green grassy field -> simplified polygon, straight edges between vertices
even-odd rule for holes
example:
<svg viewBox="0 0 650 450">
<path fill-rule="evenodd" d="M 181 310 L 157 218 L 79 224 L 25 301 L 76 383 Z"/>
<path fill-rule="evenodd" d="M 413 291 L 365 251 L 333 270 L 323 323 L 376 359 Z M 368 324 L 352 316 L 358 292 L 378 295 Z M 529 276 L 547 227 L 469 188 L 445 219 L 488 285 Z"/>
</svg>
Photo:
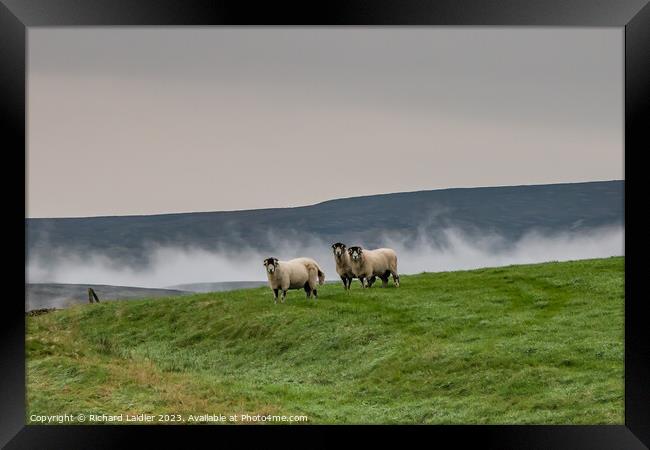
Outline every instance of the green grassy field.
<svg viewBox="0 0 650 450">
<path fill-rule="evenodd" d="M 319 301 L 306 301 L 303 291 L 290 291 L 285 304 L 274 305 L 268 288 L 170 298 L 92 304 L 27 318 L 27 355 L 28 423 L 32 414 L 181 414 L 184 421 L 189 414 L 307 415 L 309 423 L 552 424 L 622 424 L 624 420 L 624 258 L 613 258 L 403 276 L 399 288 L 361 290 L 356 279 L 351 292 L 345 293 L 339 284 L 321 286 Z"/>
</svg>

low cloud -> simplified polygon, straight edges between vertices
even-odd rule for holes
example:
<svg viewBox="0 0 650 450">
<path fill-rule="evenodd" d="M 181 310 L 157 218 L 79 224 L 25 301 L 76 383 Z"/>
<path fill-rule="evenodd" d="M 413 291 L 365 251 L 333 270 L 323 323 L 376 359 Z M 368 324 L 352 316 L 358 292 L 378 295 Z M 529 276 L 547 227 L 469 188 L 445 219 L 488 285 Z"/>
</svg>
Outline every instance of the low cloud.
<svg viewBox="0 0 650 450">
<path fill-rule="evenodd" d="M 273 252 L 262 253 L 253 248 L 225 249 L 214 251 L 190 247 L 152 247 L 148 250 L 150 263 L 137 267 L 129 266 L 102 255 L 91 256 L 57 251 L 55 256 L 50 255 L 29 254 L 27 266 L 27 278 L 29 283 L 57 283 L 100 284 L 162 288 L 187 283 L 266 280 L 262 262 L 268 255 L 284 259 L 302 256 L 311 256 L 320 263 L 329 280 L 338 279 L 330 249 L 331 242 L 325 242 L 316 237 L 308 238 L 301 237 L 299 242 L 278 238 Z M 404 274 L 445 271 L 553 261 L 584 259 L 624 255 L 624 230 L 622 226 L 612 226 L 583 231 L 571 231 L 552 235 L 531 231 L 516 241 L 510 243 L 497 234 L 468 234 L 453 228 L 444 229 L 433 237 L 422 229 L 414 238 L 387 234 L 381 238 L 382 243 L 397 250 L 399 271 Z M 353 246 L 359 242 L 349 242 Z"/>
</svg>

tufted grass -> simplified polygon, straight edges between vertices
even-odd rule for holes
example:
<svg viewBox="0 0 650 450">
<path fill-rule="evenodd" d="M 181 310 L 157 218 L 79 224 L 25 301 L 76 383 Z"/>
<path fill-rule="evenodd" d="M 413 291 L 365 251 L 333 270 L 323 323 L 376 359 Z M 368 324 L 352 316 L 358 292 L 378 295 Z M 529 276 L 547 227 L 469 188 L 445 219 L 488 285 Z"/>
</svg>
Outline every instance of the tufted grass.
<svg viewBox="0 0 650 450">
<path fill-rule="evenodd" d="M 403 276 L 401 288 L 361 290 L 357 280 L 348 294 L 337 284 L 322 285 L 318 302 L 306 301 L 303 291 L 290 291 L 285 304 L 273 305 L 271 289 L 263 288 L 180 297 L 90 304 L 27 318 L 27 423 L 32 414 L 182 414 L 243 414 L 306 415 L 310 423 L 527 424 L 624 424 L 624 352 L 624 258 L 611 258 Z"/>
</svg>

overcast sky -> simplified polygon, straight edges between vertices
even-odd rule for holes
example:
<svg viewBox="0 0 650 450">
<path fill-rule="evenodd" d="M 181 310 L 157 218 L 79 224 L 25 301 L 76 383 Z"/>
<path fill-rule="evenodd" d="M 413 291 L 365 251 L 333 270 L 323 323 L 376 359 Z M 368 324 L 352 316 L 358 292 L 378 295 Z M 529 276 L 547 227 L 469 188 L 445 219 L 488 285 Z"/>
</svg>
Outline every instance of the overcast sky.
<svg viewBox="0 0 650 450">
<path fill-rule="evenodd" d="M 456 28 L 442 27 L 384 28 L 28 28 L 28 99 L 27 208 L 29 217 L 52 217 L 140 214 L 298 206 L 341 197 L 439 188 L 550 183 L 623 179 L 623 28 Z"/>
</svg>

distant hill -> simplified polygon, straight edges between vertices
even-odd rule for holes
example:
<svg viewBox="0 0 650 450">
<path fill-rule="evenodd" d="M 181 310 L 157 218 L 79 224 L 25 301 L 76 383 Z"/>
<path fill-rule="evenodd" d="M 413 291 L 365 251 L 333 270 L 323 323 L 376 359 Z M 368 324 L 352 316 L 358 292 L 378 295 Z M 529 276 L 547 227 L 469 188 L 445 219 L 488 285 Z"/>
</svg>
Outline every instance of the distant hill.
<svg viewBox="0 0 650 450">
<path fill-rule="evenodd" d="M 254 288 L 267 285 L 267 281 L 236 281 L 232 282 L 214 282 L 194 283 L 190 283 L 171 286 L 168 288 L 173 289 L 179 289 L 185 291 L 200 293 L 215 292 L 222 292 L 248 288 Z"/>
<path fill-rule="evenodd" d="M 133 287 L 84 284 L 30 283 L 25 286 L 26 290 L 25 311 L 40 309 L 51 308 L 61 309 L 75 305 L 88 303 L 88 288 L 93 288 L 101 302 L 105 300 L 125 300 L 145 298 L 156 298 L 185 295 L 191 292 L 177 289 L 157 289 Z"/>
<path fill-rule="evenodd" d="M 338 199 L 303 207 L 136 216 L 36 219 L 26 219 L 27 252 L 38 252 L 41 258 L 53 254 L 53 249 L 98 252 L 122 263 L 146 263 L 147 250 L 153 246 L 192 246 L 210 250 L 246 247 L 268 252 L 275 248 L 273 234 L 298 240 L 316 237 L 327 242 L 356 242 L 370 247 L 380 245 L 384 234 L 395 234 L 403 237 L 423 233 L 435 240 L 440 229 L 453 227 L 467 233 L 497 233 L 508 242 L 513 242 L 532 229 L 549 233 L 591 229 L 599 226 L 623 224 L 624 181 L 612 181 L 543 185 L 448 189 L 388 194 Z"/>
<path fill-rule="evenodd" d="M 177 289 L 190 292 L 197 293 L 222 292 L 251 288 L 255 288 L 268 285 L 268 281 L 231 281 L 229 282 L 213 282 L 191 283 L 169 286 L 168 289 Z M 325 281 L 325 284 L 338 284 L 341 282 L 337 279 Z"/>
</svg>

